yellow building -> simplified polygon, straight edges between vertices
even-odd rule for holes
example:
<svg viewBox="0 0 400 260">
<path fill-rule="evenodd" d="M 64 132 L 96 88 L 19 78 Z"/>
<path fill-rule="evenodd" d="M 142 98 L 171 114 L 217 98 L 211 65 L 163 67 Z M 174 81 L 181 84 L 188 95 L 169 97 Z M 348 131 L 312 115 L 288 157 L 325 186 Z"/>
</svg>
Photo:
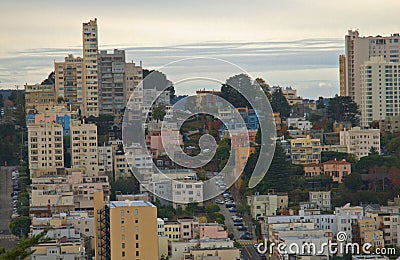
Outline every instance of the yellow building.
<svg viewBox="0 0 400 260">
<path fill-rule="evenodd" d="M 55 86 L 53 85 L 47 85 L 37 84 L 31 85 L 25 84 L 25 108 L 27 112 L 32 109 L 34 109 L 39 106 L 39 107 L 48 106 L 53 106 L 57 105 L 57 98 L 55 92 Z"/>
<path fill-rule="evenodd" d="M 381 230 L 376 229 L 376 224 L 374 219 L 370 218 L 365 218 L 367 219 L 359 219 L 353 232 L 354 233 L 353 237 L 353 241 L 359 243 L 360 245 L 363 244 L 368 243 L 374 246 L 375 247 L 384 247 L 384 242 L 383 231 Z"/>
<path fill-rule="evenodd" d="M 64 167 L 63 133 L 63 129 L 62 125 L 51 122 L 40 122 L 40 123 L 27 124 L 28 132 L 28 146 L 30 174 L 31 178 L 46 175 L 56 175 L 57 169 Z"/>
<path fill-rule="evenodd" d="M 181 225 L 179 222 L 175 221 L 165 221 L 164 226 L 165 229 L 164 236 L 168 237 L 168 241 L 179 241 L 181 238 Z"/>
<path fill-rule="evenodd" d="M 321 158 L 321 151 L 322 147 L 320 143 L 320 139 L 312 138 L 308 135 L 304 138 L 299 138 L 290 140 L 291 152 L 291 158 L 293 164 L 302 164 L 319 163 Z"/>
<path fill-rule="evenodd" d="M 94 196 L 95 210 L 95 259 L 117 259 L 149 260 L 158 259 L 157 213 L 157 208 L 151 203 L 143 201 L 111 201 L 109 204 L 104 202 L 102 192 L 96 192 Z"/>
</svg>

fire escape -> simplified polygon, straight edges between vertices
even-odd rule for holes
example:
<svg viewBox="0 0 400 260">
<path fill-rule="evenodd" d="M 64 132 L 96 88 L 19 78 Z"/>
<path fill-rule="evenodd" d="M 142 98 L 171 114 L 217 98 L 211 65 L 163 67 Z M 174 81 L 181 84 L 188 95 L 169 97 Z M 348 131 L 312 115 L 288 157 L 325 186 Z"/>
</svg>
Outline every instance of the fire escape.
<svg viewBox="0 0 400 260">
<path fill-rule="evenodd" d="M 108 206 L 106 205 L 105 207 L 97 211 L 99 217 L 98 217 L 97 221 L 99 222 L 98 229 L 99 253 L 98 251 L 99 259 L 104 260 L 111 260 L 110 241 L 110 211 Z"/>
</svg>

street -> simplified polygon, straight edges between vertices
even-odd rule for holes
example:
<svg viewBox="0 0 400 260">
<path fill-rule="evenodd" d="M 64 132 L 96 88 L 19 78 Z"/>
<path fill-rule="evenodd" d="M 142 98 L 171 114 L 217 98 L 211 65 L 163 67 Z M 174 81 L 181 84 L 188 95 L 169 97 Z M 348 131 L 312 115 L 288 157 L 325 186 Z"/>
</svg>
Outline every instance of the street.
<svg viewBox="0 0 400 260">
<path fill-rule="evenodd" d="M 9 166 L 11 167 L 0 167 L 0 247 L 4 247 L 7 249 L 14 247 L 17 243 L 16 238 L 10 234 L 9 229 L 9 225 L 11 220 L 12 208 L 12 199 L 11 194 L 13 191 L 12 176 L 11 172 L 15 167 Z"/>
</svg>

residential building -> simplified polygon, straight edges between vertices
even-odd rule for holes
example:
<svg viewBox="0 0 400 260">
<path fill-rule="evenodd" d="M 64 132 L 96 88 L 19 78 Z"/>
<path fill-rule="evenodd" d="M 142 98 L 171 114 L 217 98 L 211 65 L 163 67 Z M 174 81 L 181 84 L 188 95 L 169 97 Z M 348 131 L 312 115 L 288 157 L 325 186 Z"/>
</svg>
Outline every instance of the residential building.
<svg viewBox="0 0 400 260">
<path fill-rule="evenodd" d="M 321 150 L 322 148 L 320 143 L 320 139 L 312 139 L 308 134 L 305 138 L 301 138 L 293 139 L 290 140 L 291 150 L 291 155 L 292 163 L 295 164 L 300 164 L 319 163 L 321 158 Z"/>
<path fill-rule="evenodd" d="M 57 105 L 57 99 L 55 91 L 55 87 L 54 84 L 47 85 L 43 84 L 38 84 L 30 85 L 26 84 L 24 85 L 25 91 L 24 90 L 25 96 L 25 109 L 28 113 L 28 111 L 36 109 L 37 106 L 41 107 L 46 106 L 53 106 Z"/>
<path fill-rule="evenodd" d="M 399 88 L 400 80 L 400 74 L 397 74 L 400 64 L 399 62 L 389 62 L 382 56 L 377 57 L 373 57 L 369 60 L 364 62 L 361 66 L 360 83 L 360 92 L 361 102 L 360 106 L 361 116 L 361 127 L 369 127 L 373 121 L 379 121 L 391 116 L 396 116 L 400 114 L 400 101 L 398 97 L 400 96 Z"/>
<path fill-rule="evenodd" d="M 269 216 L 273 216 L 278 214 L 282 210 L 286 209 L 288 206 L 288 194 L 268 194 L 266 195 L 253 195 L 247 197 L 247 203 L 250 207 L 251 215 L 253 219 L 257 219 Z"/>
<path fill-rule="evenodd" d="M 143 78 L 143 71 L 141 63 L 137 65 L 133 62 L 128 62 L 130 63 L 125 63 L 125 104 L 127 104 L 131 97 L 132 96 L 132 102 L 142 103 L 143 101 L 143 85 L 139 84 L 142 82 Z M 134 93 L 138 95 L 138 96 L 132 95 Z M 133 92 L 137 88 L 138 91 Z"/>
<path fill-rule="evenodd" d="M 64 168 L 64 159 L 63 136 L 63 130 L 62 125 L 52 122 L 40 122 L 40 123 L 27 124 L 28 132 L 28 154 L 30 173 L 30 178 L 46 175 L 51 175 L 56 174 L 58 168 Z"/>
<path fill-rule="evenodd" d="M 206 249 L 201 249 L 191 248 L 188 253 L 184 253 L 184 259 L 191 260 L 202 260 L 207 258 L 210 259 L 227 260 L 240 259 L 240 250 L 237 248 L 233 247 L 232 248 L 228 248 Z"/>
<path fill-rule="evenodd" d="M 331 192 L 329 191 L 310 191 L 309 194 L 309 202 L 314 203 L 316 204 L 317 208 L 318 209 L 325 210 L 330 210 L 331 208 Z"/>
<path fill-rule="evenodd" d="M 122 114 L 126 103 L 125 92 L 126 89 L 125 84 L 125 51 L 123 50 L 114 49 L 114 53 L 109 53 L 106 51 L 100 51 L 99 56 L 98 64 L 99 68 L 99 114 L 105 114 L 114 115 L 118 117 Z"/>
<path fill-rule="evenodd" d="M 352 232 L 352 228 L 355 223 L 360 219 L 366 218 L 364 216 L 364 214 L 363 207 L 359 206 L 350 206 L 350 203 L 347 204 L 341 207 L 336 207 L 335 210 L 337 229 L 338 232 L 344 232 L 346 233 L 346 237 L 348 242 L 353 242 Z"/>
<path fill-rule="evenodd" d="M 339 58 L 339 68 L 340 92 L 340 96 L 346 96 L 346 74 L 346 56 L 344 55 L 340 55 Z"/>
<path fill-rule="evenodd" d="M 374 220 L 369 218 L 364 218 L 366 219 L 361 219 L 357 220 L 357 222 L 353 224 L 352 230 L 353 242 L 357 243 L 360 245 L 366 244 L 367 243 L 371 244 L 374 248 L 383 247 L 384 247 L 384 243 L 383 232 L 384 231 L 376 229 Z"/>
<path fill-rule="evenodd" d="M 180 237 L 182 240 L 186 240 L 193 239 L 199 236 L 199 223 L 193 219 L 178 219 L 178 221 L 181 225 L 180 231 L 181 233 Z"/>
<path fill-rule="evenodd" d="M 381 133 L 389 132 L 392 133 L 396 133 L 400 131 L 400 115 L 396 115 L 398 116 L 391 116 L 387 117 L 379 122 L 379 127 L 381 131 Z"/>
<path fill-rule="evenodd" d="M 165 227 L 164 235 L 169 238 L 167 239 L 170 241 L 180 241 L 181 239 L 181 224 L 177 221 L 164 221 L 164 229 Z"/>
<path fill-rule="evenodd" d="M 149 202 L 141 201 L 112 201 L 108 203 L 104 201 L 102 192 L 97 192 L 94 194 L 95 214 L 95 259 L 158 259 L 157 213 L 157 208 Z"/>
<path fill-rule="evenodd" d="M 359 127 L 354 127 L 349 130 L 345 130 L 340 132 L 340 144 L 347 146 L 347 153 L 355 155 L 359 159 L 363 157 L 368 155 L 373 148 L 379 155 L 381 150 L 380 147 L 380 129 L 362 129 Z"/>
<path fill-rule="evenodd" d="M 216 223 L 200 223 L 199 226 L 199 238 L 202 239 L 207 239 L 224 238 L 228 238 L 228 231 L 226 230 L 225 229 L 223 225 Z"/>
<path fill-rule="evenodd" d="M 97 125 L 93 124 L 85 124 L 84 121 L 72 121 L 71 124 L 71 167 L 84 169 L 87 176 L 97 176 L 99 172 L 98 162 L 98 153 L 97 130 Z"/>
<path fill-rule="evenodd" d="M 62 256 L 62 259 L 81 260 L 87 259 L 84 245 L 80 239 L 73 239 L 68 240 L 63 238 L 55 241 L 44 242 L 30 248 L 33 252 L 30 259 L 39 260 L 55 260 L 60 259 L 60 256 Z"/>
<path fill-rule="evenodd" d="M 93 116 L 97 117 L 99 114 L 99 95 L 98 72 L 98 38 L 97 17 L 95 19 L 83 24 L 82 34 L 83 48 L 83 58 L 82 62 L 84 82 L 84 104 L 82 114 L 88 116 Z"/>
<path fill-rule="evenodd" d="M 64 62 L 54 62 L 55 72 L 55 85 L 56 97 L 57 101 L 59 98 L 68 105 L 70 105 L 73 110 L 83 109 L 85 105 L 85 87 L 84 70 L 83 59 L 79 57 L 75 57 L 71 54 L 64 58 Z"/>
<path fill-rule="evenodd" d="M 309 121 L 304 118 L 293 117 L 289 117 L 288 119 L 287 117 L 287 126 L 291 129 L 295 129 L 304 130 L 308 131 L 312 129 L 312 122 Z"/>
<path fill-rule="evenodd" d="M 378 211 L 370 211 L 365 213 L 366 217 L 373 219 L 375 223 L 375 229 L 379 229 L 383 232 L 384 246 L 400 246 L 400 241 L 398 238 L 400 235 L 399 212 L 394 213 Z"/>
<path fill-rule="evenodd" d="M 346 73 L 340 74 L 346 78 L 341 78 L 340 81 L 346 81 L 346 96 L 349 96 L 353 98 L 357 104 L 361 105 L 361 73 L 360 69 L 363 63 L 373 57 L 382 56 L 388 62 L 399 62 L 399 56 L 400 42 L 399 44 L 400 35 L 396 33 L 389 36 L 382 36 L 378 35 L 376 36 L 360 37 L 358 30 L 349 30 L 347 35 L 345 37 L 345 58 L 344 65 L 346 69 Z"/>
<path fill-rule="evenodd" d="M 350 174 L 351 174 L 351 164 L 348 162 L 344 160 L 339 160 L 334 159 L 323 163 L 315 164 L 310 164 L 304 165 L 304 176 L 307 177 L 314 177 L 322 175 L 329 176 L 330 176 L 333 182 L 342 183 L 344 177 Z"/>
</svg>

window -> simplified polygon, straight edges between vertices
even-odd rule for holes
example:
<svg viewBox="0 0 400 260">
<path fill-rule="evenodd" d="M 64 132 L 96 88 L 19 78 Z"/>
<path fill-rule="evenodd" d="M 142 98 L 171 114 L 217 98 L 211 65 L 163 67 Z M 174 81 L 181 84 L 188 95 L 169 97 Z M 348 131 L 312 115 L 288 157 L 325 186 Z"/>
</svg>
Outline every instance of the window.
<svg viewBox="0 0 400 260">
<path fill-rule="evenodd" d="M 125 257 L 125 251 L 122 251 L 122 257 Z"/>
<path fill-rule="evenodd" d="M 122 247 L 124 250 L 125 246 L 125 243 L 122 243 Z"/>
</svg>

